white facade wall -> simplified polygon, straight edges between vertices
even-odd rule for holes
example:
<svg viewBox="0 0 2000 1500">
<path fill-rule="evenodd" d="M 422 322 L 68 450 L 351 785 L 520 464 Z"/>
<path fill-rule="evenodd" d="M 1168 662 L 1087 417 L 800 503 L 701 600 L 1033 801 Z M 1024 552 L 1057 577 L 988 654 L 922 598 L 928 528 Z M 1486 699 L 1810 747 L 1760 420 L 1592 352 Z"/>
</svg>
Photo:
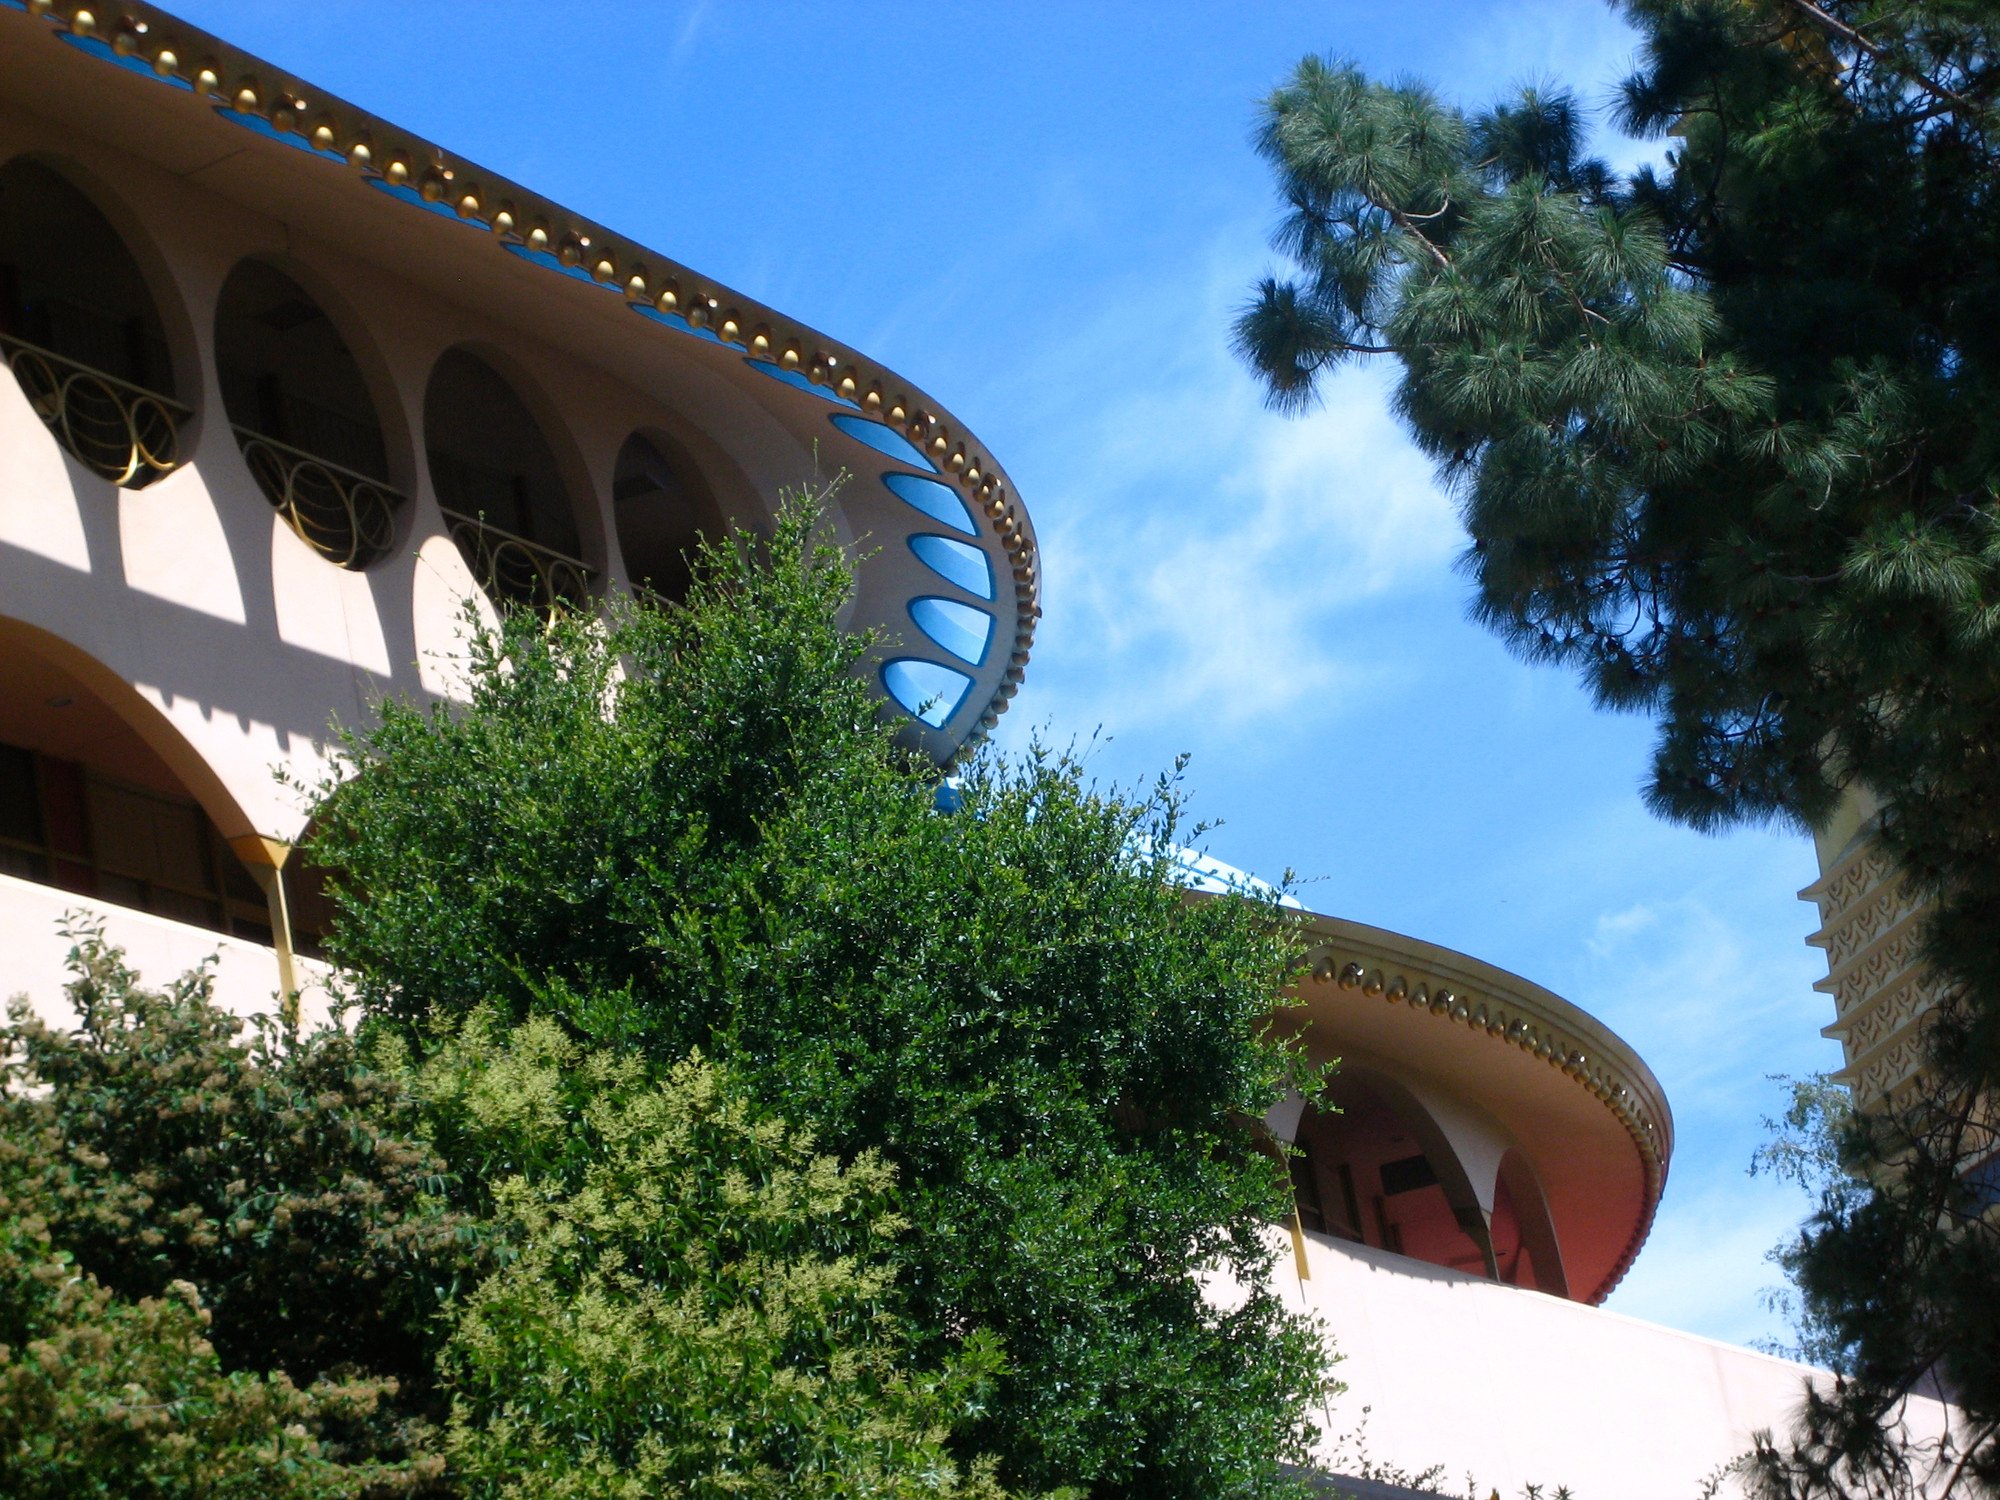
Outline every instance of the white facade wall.
<svg viewBox="0 0 2000 1500">
<path fill-rule="evenodd" d="M 69 974 L 64 962 L 72 944 L 58 931 L 68 913 L 102 920 L 107 940 L 125 951 L 127 962 L 147 985 L 159 987 L 212 958 L 215 1000 L 236 1015 L 279 1014 L 278 958 L 270 947 L 14 877 L 0 876 L 0 1000 L 25 996 L 44 1020 L 61 1025 L 74 1019 L 62 996 Z M 295 960 L 301 985 L 300 1016 L 308 1027 L 326 1017 L 329 997 L 324 984 L 325 966 L 303 957 Z"/>
<path fill-rule="evenodd" d="M 1303 1278 L 1287 1245 L 1278 1278 L 1292 1307 L 1322 1319 L 1342 1360 L 1335 1371 L 1349 1389 L 1330 1405 L 1318 1461 L 1333 1473 L 1356 1472 L 1355 1434 L 1365 1419 L 1366 1458 L 1416 1474 L 1441 1464 L 1440 1488 L 1462 1495 L 1469 1476 L 1477 1494 L 1516 1497 L 1531 1483 L 1548 1495 L 1566 1485 L 1577 1500 L 1698 1500 L 1709 1475 L 1750 1449 L 1755 1431 L 1787 1432 L 1808 1381 L 1831 1379 L 1824 1371 L 1530 1290 L 1520 1289 L 1311 1233 Z M 1910 1418 L 1920 1432 L 1939 1431 L 1946 1408 L 1920 1400 Z M 1742 1493 L 1732 1479 L 1719 1493 Z"/>
</svg>

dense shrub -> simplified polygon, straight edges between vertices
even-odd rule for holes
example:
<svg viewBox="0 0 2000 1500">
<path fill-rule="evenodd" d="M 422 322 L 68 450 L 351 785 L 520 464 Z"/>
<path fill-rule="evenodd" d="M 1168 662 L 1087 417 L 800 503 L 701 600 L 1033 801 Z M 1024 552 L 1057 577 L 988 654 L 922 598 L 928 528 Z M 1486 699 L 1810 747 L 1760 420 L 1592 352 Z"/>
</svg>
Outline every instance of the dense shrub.
<svg viewBox="0 0 2000 1500">
<path fill-rule="evenodd" d="M 546 1017 L 509 1032 L 481 1013 L 427 1058 L 415 1083 L 455 1161 L 483 1164 L 506 1263 L 454 1308 L 443 1362 L 452 1393 L 451 1456 L 468 1494 L 566 1500 L 608 1496 L 992 1497 L 999 1493 L 983 1468 L 964 1475 L 944 1450 L 945 1436 L 977 1401 L 998 1360 L 983 1339 L 941 1373 L 918 1377 L 906 1368 L 903 1329 L 891 1309 L 889 1251 L 906 1226 L 891 1209 L 892 1173 L 872 1155 L 843 1166 L 813 1151 L 810 1136 L 758 1115 L 714 1066 L 693 1058 L 657 1077 L 634 1052 L 585 1051 Z"/>
</svg>

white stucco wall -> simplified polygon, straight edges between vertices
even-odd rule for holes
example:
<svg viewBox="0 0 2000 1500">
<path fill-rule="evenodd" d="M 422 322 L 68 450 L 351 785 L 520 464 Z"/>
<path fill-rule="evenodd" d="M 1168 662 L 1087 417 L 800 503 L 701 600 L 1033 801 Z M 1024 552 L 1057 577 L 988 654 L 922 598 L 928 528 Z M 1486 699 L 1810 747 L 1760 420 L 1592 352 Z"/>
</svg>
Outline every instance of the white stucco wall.
<svg viewBox="0 0 2000 1500">
<path fill-rule="evenodd" d="M 1336 1372 L 1350 1389 L 1330 1404 L 1320 1462 L 1335 1472 L 1353 1472 L 1355 1445 L 1340 1443 L 1366 1420 L 1367 1458 L 1415 1473 L 1442 1464 L 1444 1488 L 1460 1494 L 1469 1475 L 1479 1494 L 1519 1495 L 1525 1485 L 1568 1486 L 1576 1500 L 1698 1500 L 1705 1477 L 1749 1448 L 1756 1429 L 1787 1430 L 1807 1380 L 1830 1378 L 1808 1367 L 1556 1297 L 1499 1284 L 1318 1235 L 1308 1235 L 1307 1278 L 1300 1278 L 1289 1245 L 1284 1247 L 1279 1278 L 1289 1302 L 1323 1319 L 1343 1360 Z M 1912 1420 L 1935 1432 L 1945 1408 L 1922 1401 Z"/>
<path fill-rule="evenodd" d="M 103 918 L 107 939 L 125 950 L 127 961 L 145 983 L 161 986 L 213 956 L 216 1001 L 237 1015 L 277 1014 L 279 982 L 277 959 L 269 947 L 12 877 L 0 876 L 0 999 L 25 995 L 44 1019 L 59 1023 L 70 1016 L 62 992 L 69 975 L 64 962 L 72 944 L 57 929 L 66 912 L 84 912 Z M 301 1018 L 309 1025 L 325 1017 L 329 998 L 322 983 L 325 966 L 303 958 L 296 960 L 302 985 Z"/>
</svg>

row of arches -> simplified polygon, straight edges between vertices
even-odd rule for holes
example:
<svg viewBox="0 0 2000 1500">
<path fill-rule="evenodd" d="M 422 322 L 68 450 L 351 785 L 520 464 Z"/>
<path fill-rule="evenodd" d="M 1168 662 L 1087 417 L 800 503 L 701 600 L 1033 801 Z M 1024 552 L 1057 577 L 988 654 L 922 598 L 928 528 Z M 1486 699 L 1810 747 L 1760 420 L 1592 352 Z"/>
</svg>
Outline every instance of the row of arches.
<svg viewBox="0 0 2000 1500">
<path fill-rule="evenodd" d="M 1483 1141 L 1491 1160 L 1475 1161 L 1416 1093 L 1385 1072 L 1345 1059 L 1320 1100 L 1301 1109 L 1289 1156 L 1294 1198 L 1302 1228 L 1432 1264 L 1562 1296 L 1570 1293 L 1550 1211 L 1533 1168 L 1518 1149 Z"/>
<path fill-rule="evenodd" d="M 77 183 L 49 162 L 19 156 L 0 168 L 0 350 L 44 423 L 77 461 L 120 486 L 142 489 L 180 465 L 197 411 L 176 370 L 154 287 L 110 219 Z M 393 483 L 392 445 L 376 396 L 352 349 L 355 337 L 288 269 L 267 259 L 242 260 L 225 279 L 214 310 L 213 360 L 223 412 L 253 477 L 296 534 L 334 565 L 363 570 L 397 549 L 409 527 L 409 504 Z M 583 559 L 577 502 L 547 434 L 517 382 L 474 349 L 445 350 L 429 371 L 423 400 L 422 461 L 448 529 L 482 586 L 498 602 L 546 608 L 596 589 L 596 571 Z M 721 525 L 721 512 L 697 465 L 663 433 L 635 432 L 625 440 L 613 467 L 612 524 L 632 585 L 671 600 L 685 594 L 690 548 Z"/>
</svg>

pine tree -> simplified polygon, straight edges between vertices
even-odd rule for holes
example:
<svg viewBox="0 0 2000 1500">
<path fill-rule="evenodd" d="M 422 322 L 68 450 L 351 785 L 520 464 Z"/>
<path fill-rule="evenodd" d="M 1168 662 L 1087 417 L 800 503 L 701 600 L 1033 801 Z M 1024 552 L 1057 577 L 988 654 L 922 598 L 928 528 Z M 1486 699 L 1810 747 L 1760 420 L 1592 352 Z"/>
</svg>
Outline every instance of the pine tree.
<svg viewBox="0 0 2000 1500">
<path fill-rule="evenodd" d="M 1575 667 L 1603 707 L 1651 714 L 1659 728 L 1646 799 L 1658 813 L 1702 829 L 1765 820 L 1812 828 L 1858 783 L 1883 804 L 1879 837 L 1929 904 L 1928 956 L 1949 990 L 1929 1031 L 1933 1065 L 1917 1098 L 1854 1120 L 1843 1147 L 1869 1191 L 1828 1196 L 1792 1259 L 1809 1316 L 1838 1356 L 1845 1383 L 1806 1412 L 1796 1440 L 1761 1448 L 1756 1472 L 1772 1494 L 1892 1490 L 1928 1463 L 1955 1484 L 2000 1490 L 2000 1226 L 1995 1223 L 1993 1100 L 2000 1082 L 2000 262 L 2000 133 L 1995 130 L 2000 9 L 1988 0 L 1626 0 L 1643 55 L 1620 100 L 1624 128 L 1669 143 L 1664 165 L 1621 177 L 1583 152 L 1584 120 L 1573 94 L 1541 88 L 1468 116 L 1415 83 L 1381 84 L 1342 62 L 1308 57 L 1265 105 L 1258 142 L 1289 206 L 1276 240 L 1296 269 L 1261 283 L 1236 325 L 1236 342 L 1280 410 L 1309 407 L 1323 372 L 1364 355 L 1399 361 L 1398 411 L 1460 499 L 1477 616 L 1527 658 Z M 1934 1379 L 1963 1407 L 1967 1425 L 1950 1453 L 1914 1454 L 1892 1431 L 1900 1396 Z"/>
</svg>

